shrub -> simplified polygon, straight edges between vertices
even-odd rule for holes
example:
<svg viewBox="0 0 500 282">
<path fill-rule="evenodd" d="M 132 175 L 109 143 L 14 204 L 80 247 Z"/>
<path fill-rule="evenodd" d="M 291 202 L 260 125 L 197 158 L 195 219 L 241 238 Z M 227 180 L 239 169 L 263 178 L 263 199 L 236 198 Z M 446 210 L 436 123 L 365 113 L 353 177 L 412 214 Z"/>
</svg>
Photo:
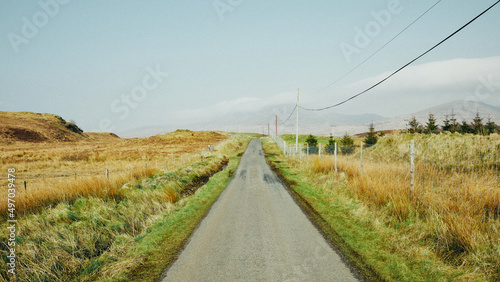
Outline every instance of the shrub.
<svg viewBox="0 0 500 282">
<path fill-rule="evenodd" d="M 336 144 L 335 140 L 334 140 L 332 135 L 330 135 L 329 143 L 328 144 L 325 148 L 325 152 L 328 154 L 334 154 L 335 148 L 335 142 Z"/>
<path fill-rule="evenodd" d="M 346 133 L 340 142 L 341 142 L 342 146 L 340 146 L 340 150 L 342 154 L 351 154 L 354 152 L 355 148 L 354 144 L 354 140 Z"/>
</svg>

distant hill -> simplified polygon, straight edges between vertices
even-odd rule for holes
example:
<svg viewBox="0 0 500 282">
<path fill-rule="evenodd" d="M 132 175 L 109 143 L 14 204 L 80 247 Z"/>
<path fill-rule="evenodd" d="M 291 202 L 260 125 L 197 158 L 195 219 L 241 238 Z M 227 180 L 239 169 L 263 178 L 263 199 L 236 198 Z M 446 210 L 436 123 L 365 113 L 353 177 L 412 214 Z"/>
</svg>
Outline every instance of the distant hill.
<svg viewBox="0 0 500 282">
<path fill-rule="evenodd" d="M 425 124 L 429 118 L 429 114 L 433 114 L 438 123 L 441 127 L 446 114 L 451 118 L 452 112 L 459 123 L 463 121 L 471 122 L 478 112 L 484 123 L 490 118 L 498 125 L 500 122 L 500 108 L 480 102 L 454 101 L 448 103 L 443 104 L 423 110 L 417 112 L 383 120 L 375 121 L 374 124 L 375 130 L 379 131 L 384 130 L 393 130 L 406 129 L 408 121 L 414 116 L 420 124 Z M 344 134 L 346 132 L 349 134 L 354 134 L 366 132 L 370 123 L 354 124 L 335 127 L 336 135 Z"/>
<path fill-rule="evenodd" d="M 425 124 L 429 118 L 429 114 L 433 114 L 439 125 L 443 125 L 443 121 L 446 114 L 451 119 L 452 112 L 459 123 L 463 121 L 471 122 L 478 112 L 485 122 L 490 117 L 497 125 L 500 121 L 500 108 L 479 102 L 454 101 L 409 114 L 377 122 L 376 126 L 382 129 L 404 129 L 409 120 L 414 116 L 420 124 Z"/>
<path fill-rule="evenodd" d="M 33 143 L 48 142 L 66 142 L 83 141 L 87 140 L 92 141 L 100 140 L 104 138 L 119 138 L 115 135 L 110 133 L 85 133 L 74 123 L 65 121 L 64 119 L 57 115 L 45 113 L 21 112 L 8 112 L 0 111 L 0 143 L 8 144 L 18 142 L 29 142 Z"/>
</svg>

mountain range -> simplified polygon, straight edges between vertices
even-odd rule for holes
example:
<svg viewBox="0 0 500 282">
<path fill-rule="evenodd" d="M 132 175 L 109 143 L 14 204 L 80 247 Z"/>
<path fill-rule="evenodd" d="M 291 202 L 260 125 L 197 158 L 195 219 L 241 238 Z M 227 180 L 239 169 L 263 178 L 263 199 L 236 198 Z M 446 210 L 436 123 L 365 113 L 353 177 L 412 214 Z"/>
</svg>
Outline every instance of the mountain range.
<svg viewBox="0 0 500 282">
<path fill-rule="evenodd" d="M 406 129 L 408 121 L 414 116 L 421 124 L 425 124 L 431 113 L 436 119 L 438 124 L 442 125 L 445 115 L 454 115 L 458 122 L 466 121 L 471 122 L 478 112 L 485 122 L 490 118 L 496 123 L 500 124 L 500 108 L 480 102 L 470 101 L 454 101 L 412 113 L 390 118 L 375 114 L 348 115 L 344 114 L 339 114 L 329 110 L 317 112 L 299 111 L 299 134 L 331 135 L 340 136 L 347 134 L 352 135 L 368 131 L 369 124 L 373 122 L 376 131 Z M 144 137 L 175 130 L 180 127 L 195 130 L 218 130 L 230 132 L 252 132 L 268 134 L 268 130 L 273 134 L 276 130 L 276 121 L 278 134 L 286 134 L 295 133 L 296 114 L 294 110 L 296 104 L 283 104 L 279 105 L 269 106 L 251 112 L 237 112 L 225 114 L 217 119 L 181 125 L 173 125 L 169 127 L 156 127 L 142 128 L 118 134 L 123 137 Z"/>
</svg>

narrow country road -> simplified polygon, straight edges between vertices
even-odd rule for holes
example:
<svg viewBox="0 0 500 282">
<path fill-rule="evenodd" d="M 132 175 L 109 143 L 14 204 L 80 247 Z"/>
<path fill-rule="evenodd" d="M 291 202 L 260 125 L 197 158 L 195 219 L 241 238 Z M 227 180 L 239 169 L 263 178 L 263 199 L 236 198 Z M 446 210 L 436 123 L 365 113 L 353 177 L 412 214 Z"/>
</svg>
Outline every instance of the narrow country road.
<svg viewBox="0 0 500 282">
<path fill-rule="evenodd" d="M 193 234 L 178 259 L 167 271 L 163 281 L 358 281 L 336 252 L 334 252 L 319 232 L 304 214 L 266 163 L 260 140 L 252 140 L 242 158 L 234 178 L 212 207 L 210 211 Z"/>
</svg>

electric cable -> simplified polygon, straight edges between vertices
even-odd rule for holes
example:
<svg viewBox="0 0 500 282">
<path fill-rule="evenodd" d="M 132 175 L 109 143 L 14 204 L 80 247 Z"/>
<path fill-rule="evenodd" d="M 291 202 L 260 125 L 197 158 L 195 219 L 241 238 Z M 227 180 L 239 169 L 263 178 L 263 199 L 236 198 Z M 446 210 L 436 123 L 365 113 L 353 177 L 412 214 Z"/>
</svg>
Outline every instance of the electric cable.
<svg viewBox="0 0 500 282">
<path fill-rule="evenodd" d="M 438 0 L 434 5 L 429 8 L 422 14 L 392 38 L 377 50 L 364 60 L 349 71 L 343 75 L 327 86 L 309 95 L 310 96 L 314 95 L 332 86 L 353 72 L 361 66 L 378 53 L 384 48 L 398 37 L 415 23 L 419 20 L 431 10 L 438 4 L 443 0 Z"/>
<path fill-rule="evenodd" d="M 480 17 L 486 13 L 500 2 L 500 0 L 492 5 L 467 23 L 438 43 L 417 57 L 401 67 L 380 81 L 363 91 L 344 100 L 343 101 L 333 105 L 321 108 L 305 108 L 300 106 L 301 109 L 308 111 L 320 111 L 325 110 L 339 106 L 364 94 L 373 89 L 404 69 L 413 63 L 433 50 L 452 37 L 461 31 L 466 27 L 475 21 Z"/>
</svg>

